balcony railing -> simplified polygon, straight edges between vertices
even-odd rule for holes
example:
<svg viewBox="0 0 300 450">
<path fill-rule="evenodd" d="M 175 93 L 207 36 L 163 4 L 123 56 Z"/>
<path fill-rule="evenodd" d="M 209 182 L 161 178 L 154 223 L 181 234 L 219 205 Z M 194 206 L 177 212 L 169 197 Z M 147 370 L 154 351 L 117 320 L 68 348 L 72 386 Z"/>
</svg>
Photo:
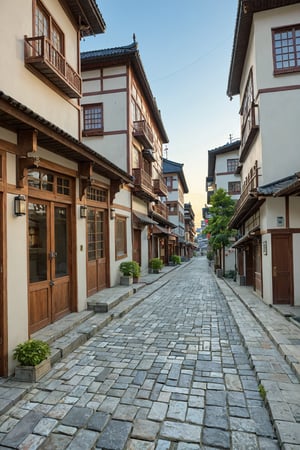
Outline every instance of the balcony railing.
<svg viewBox="0 0 300 450">
<path fill-rule="evenodd" d="M 158 179 L 153 179 L 153 185 L 154 193 L 160 196 L 167 196 L 168 194 L 168 189 L 163 179 L 164 178 L 156 178 Z"/>
<path fill-rule="evenodd" d="M 144 147 L 145 148 L 152 148 L 153 146 L 153 134 L 151 129 L 145 120 L 140 120 L 142 121 L 134 121 L 133 124 L 133 135 Z"/>
<path fill-rule="evenodd" d="M 156 197 L 153 190 L 152 179 L 151 177 L 144 169 L 140 168 L 135 168 L 132 173 L 134 178 L 134 191 L 137 196 L 144 199 L 150 200 L 154 200 Z"/>
<path fill-rule="evenodd" d="M 241 149 L 240 162 L 244 161 L 247 154 L 248 150 L 254 139 L 259 129 L 257 116 L 258 114 L 258 107 L 252 104 L 247 112 L 245 117 L 243 117 L 243 123 L 241 133 Z"/>
<path fill-rule="evenodd" d="M 167 205 L 159 201 L 158 202 L 152 205 L 152 211 L 157 214 L 158 214 L 163 217 L 163 218 L 168 219 L 168 210 Z"/>
<path fill-rule="evenodd" d="M 82 91 L 82 81 L 79 75 L 67 62 L 64 56 L 54 47 L 52 42 L 46 36 L 30 37 L 25 36 L 24 44 L 25 64 L 33 67 L 41 73 L 70 98 L 77 98 L 81 97 Z"/>
<path fill-rule="evenodd" d="M 254 165 L 250 170 L 248 174 L 243 183 L 241 196 L 240 197 L 236 204 L 235 210 L 237 214 L 243 207 L 250 195 L 251 191 L 254 191 L 258 186 L 258 178 L 259 176 L 258 171 L 258 167 L 257 160 Z"/>
</svg>

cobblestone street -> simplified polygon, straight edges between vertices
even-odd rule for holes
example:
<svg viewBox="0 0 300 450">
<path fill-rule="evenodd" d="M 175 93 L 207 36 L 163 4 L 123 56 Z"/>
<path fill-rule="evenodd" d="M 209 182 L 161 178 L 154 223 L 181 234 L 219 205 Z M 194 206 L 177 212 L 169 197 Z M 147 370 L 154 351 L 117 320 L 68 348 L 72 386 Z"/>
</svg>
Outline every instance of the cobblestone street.
<svg viewBox="0 0 300 450">
<path fill-rule="evenodd" d="M 51 372 L 20 401 L 0 418 L 0 449 L 15 448 L 23 450 L 46 449 L 88 450 L 92 449 L 115 450 L 142 450 L 253 449 L 273 450 L 280 448 L 273 429 L 269 415 L 259 392 L 258 381 L 252 368 L 237 325 L 223 294 L 220 290 L 205 258 L 196 258 L 190 264 L 169 274 L 169 281 L 125 316 L 110 323 L 100 332 L 52 368 Z M 281 356 L 272 349 L 266 348 L 268 355 L 272 355 L 285 377 L 296 383 L 294 375 Z"/>
</svg>

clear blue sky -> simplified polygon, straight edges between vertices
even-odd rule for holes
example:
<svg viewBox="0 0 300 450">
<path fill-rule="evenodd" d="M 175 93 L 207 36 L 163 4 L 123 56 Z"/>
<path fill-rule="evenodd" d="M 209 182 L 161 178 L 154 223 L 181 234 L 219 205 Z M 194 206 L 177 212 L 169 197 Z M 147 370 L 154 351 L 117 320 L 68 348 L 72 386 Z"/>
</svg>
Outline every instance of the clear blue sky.
<svg viewBox="0 0 300 450">
<path fill-rule="evenodd" d="M 183 168 L 189 189 L 189 194 L 185 196 L 185 201 L 190 201 L 196 214 L 196 227 L 201 219 L 201 210 L 206 201 L 205 180 L 207 173 L 208 150 L 227 144 L 230 134 L 235 138 L 239 138 L 239 100 L 235 97 L 231 102 L 226 94 L 238 0 L 151 0 L 96 0 L 106 23 L 106 32 L 99 36 L 87 38 L 81 42 L 81 51 L 86 51 L 128 45 L 133 41 L 133 33 L 135 33 L 142 62 L 153 94 L 161 111 L 163 122 L 170 141 L 168 145 L 168 159 L 184 164 Z"/>
</svg>

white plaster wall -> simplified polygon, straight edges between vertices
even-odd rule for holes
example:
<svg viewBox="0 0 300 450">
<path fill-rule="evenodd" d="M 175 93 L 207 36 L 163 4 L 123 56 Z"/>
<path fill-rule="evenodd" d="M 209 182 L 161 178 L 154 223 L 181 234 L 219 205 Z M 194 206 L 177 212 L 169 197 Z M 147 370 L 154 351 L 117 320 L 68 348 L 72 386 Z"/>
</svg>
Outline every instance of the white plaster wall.
<svg viewBox="0 0 300 450">
<path fill-rule="evenodd" d="M 286 227 L 285 206 L 285 199 L 283 198 L 267 198 L 266 202 L 266 228 L 269 229 L 281 229 Z M 284 218 L 284 225 L 282 226 L 278 226 L 277 221 L 277 217 L 280 217 L 279 216 Z"/>
<path fill-rule="evenodd" d="M 262 262 L 263 284 L 263 301 L 268 304 L 273 304 L 272 277 L 272 263 L 271 240 L 271 234 L 265 234 L 261 236 L 262 244 Z M 267 250 L 267 255 L 265 255 L 263 250 L 264 248 L 264 242 L 266 242 Z"/>
<path fill-rule="evenodd" d="M 27 237 L 26 216 L 22 216 L 18 217 L 14 216 L 14 194 L 7 194 L 7 213 L 6 217 L 7 221 L 7 297 L 8 319 L 8 350 L 9 358 L 8 363 L 9 373 L 12 373 L 16 363 L 12 360 L 12 352 L 18 344 L 28 339 L 28 318 L 27 275 Z"/>
<path fill-rule="evenodd" d="M 76 229 L 77 233 L 76 238 L 76 244 L 77 250 L 76 254 L 77 258 L 77 282 L 78 292 L 77 290 L 78 298 L 78 311 L 81 311 L 87 309 L 87 247 L 87 220 L 80 218 L 80 205 L 76 205 Z"/>
<path fill-rule="evenodd" d="M 97 137 L 84 138 L 83 142 L 96 152 L 104 157 L 113 163 L 118 167 L 127 172 L 127 156 L 126 152 L 127 144 L 127 137 L 125 133 L 121 134 L 111 135 L 105 136 L 105 139 Z"/>
<path fill-rule="evenodd" d="M 132 230 L 131 207 L 131 192 L 126 189 L 121 189 L 120 193 L 117 193 L 113 203 L 113 207 L 116 215 L 121 215 L 127 218 L 127 258 L 116 260 L 115 253 L 115 220 L 111 220 L 109 217 L 109 247 L 110 269 L 110 286 L 117 286 L 120 282 L 120 274 L 119 267 L 122 261 L 128 261 L 132 260 Z"/>
<path fill-rule="evenodd" d="M 5 63 L 5 70 L 0 70 L 0 82 L 1 90 L 6 94 L 12 97 L 32 110 L 64 130 L 76 138 L 78 138 L 78 111 L 76 108 L 77 101 L 64 98 L 53 89 L 49 87 L 33 73 L 24 66 L 24 35 L 32 36 L 32 0 L 24 0 L 20 1 L 14 0 L 1 3 L 1 16 L 6 20 L 1 20 L 0 35 L 0 44 L 2 59 Z M 77 70 L 77 34 L 66 15 L 58 0 L 47 0 L 47 8 L 54 15 L 55 19 L 65 34 L 66 59 L 73 68 Z M 10 35 L 10 39 L 6 38 Z"/>
<path fill-rule="evenodd" d="M 296 233 L 294 234 L 293 235 L 293 267 L 294 273 L 293 271 L 294 287 L 294 305 L 296 306 L 300 306 L 300 279 L 299 275 L 300 271 L 300 233 Z"/>
<path fill-rule="evenodd" d="M 300 197 L 289 197 L 289 204 L 290 224 L 290 228 L 300 228 Z"/>
</svg>

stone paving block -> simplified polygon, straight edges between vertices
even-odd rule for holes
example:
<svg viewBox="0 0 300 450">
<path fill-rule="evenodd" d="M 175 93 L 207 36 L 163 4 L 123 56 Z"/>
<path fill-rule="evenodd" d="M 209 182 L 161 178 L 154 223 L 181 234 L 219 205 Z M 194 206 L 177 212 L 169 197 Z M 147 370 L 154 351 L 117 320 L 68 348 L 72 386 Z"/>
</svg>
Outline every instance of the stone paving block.
<svg viewBox="0 0 300 450">
<path fill-rule="evenodd" d="M 69 450 L 91 450 L 94 446 L 99 436 L 100 435 L 96 432 L 89 430 L 84 429 L 80 429 L 75 436 L 68 447 L 66 448 Z"/>
<path fill-rule="evenodd" d="M 156 449 L 157 450 L 157 447 L 155 447 L 155 444 L 150 442 L 140 440 L 130 439 L 126 447 L 126 450 L 152 450 Z"/>
<path fill-rule="evenodd" d="M 251 418 L 249 412 L 247 408 L 232 406 L 230 406 L 229 409 L 229 415 L 235 417 Z"/>
<path fill-rule="evenodd" d="M 115 410 L 113 414 L 113 418 L 118 420 L 133 421 L 137 413 L 138 409 L 136 406 L 131 405 L 125 405 L 119 404 Z"/>
<path fill-rule="evenodd" d="M 218 428 L 226 430 L 228 430 L 228 422 L 227 411 L 225 407 L 213 406 L 207 406 L 205 409 L 205 418 L 204 422 L 205 426 L 210 427 Z"/>
<path fill-rule="evenodd" d="M 265 450 L 279 450 L 280 448 L 278 441 L 276 439 L 272 439 L 263 437 L 258 437 L 259 448 Z M 293 447 L 288 450 L 298 450 L 297 449 L 297 447 L 294 447 L 293 445 Z M 284 446 L 282 448 L 285 450 L 287 450 Z"/>
<path fill-rule="evenodd" d="M 34 433 L 37 434 L 44 436 L 48 436 L 56 425 L 57 425 L 58 421 L 54 419 L 48 418 L 42 418 L 38 423 L 33 430 Z"/>
<path fill-rule="evenodd" d="M 231 435 L 231 450 L 255 450 L 259 449 L 258 442 L 256 435 L 251 433 L 233 431 Z M 267 449 L 263 447 L 263 450 Z"/>
<path fill-rule="evenodd" d="M 179 444 L 178 442 L 177 450 L 199 450 L 203 448 L 199 445 L 186 443 L 187 442 L 180 442 Z"/>
<path fill-rule="evenodd" d="M 109 414 L 108 414 L 101 412 L 96 412 L 90 417 L 87 424 L 87 428 L 91 430 L 101 432 L 104 428 L 108 422 L 110 417 Z"/>
<path fill-rule="evenodd" d="M 172 440 L 200 443 L 200 436 L 202 427 L 195 425 L 184 423 L 178 422 L 164 421 L 160 433 L 160 437 Z"/>
<path fill-rule="evenodd" d="M 46 439 L 44 436 L 41 436 L 33 434 L 29 434 L 24 440 L 18 447 L 18 450 L 38 450 Z"/>
<path fill-rule="evenodd" d="M 256 424 L 253 419 L 238 418 L 234 417 L 229 417 L 230 425 L 231 430 L 236 431 L 241 431 L 245 432 L 254 433 L 256 432 Z"/>
<path fill-rule="evenodd" d="M 204 409 L 196 408 L 188 408 L 186 418 L 187 422 L 194 424 L 201 425 L 203 425 L 204 415 Z"/>
<path fill-rule="evenodd" d="M 51 410 L 49 411 L 48 416 L 54 418 L 58 419 L 62 419 L 68 413 L 72 407 L 71 405 L 63 404 L 60 404 L 53 406 Z"/>
<path fill-rule="evenodd" d="M 44 416 L 40 413 L 35 411 L 29 411 L 27 415 L 22 418 L 19 422 L 5 437 L 1 442 L 1 445 L 14 448 L 18 447 L 23 440 L 30 434 L 31 434 L 34 428 L 37 424 L 42 418 Z"/>
<path fill-rule="evenodd" d="M 153 441 L 155 440 L 161 426 L 157 423 L 149 420 L 138 419 L 134 421 L 133 431 L 132 429 L 131 437 L 134 438 L 149 441 Z"/>
<path fill-rule="evenodd" d="M 209 428 L 205 427 L 203 428 L 202 439 L 202 444 L 213 447 L 213 448 L 226 449 L 230 449 L 230 436 L 229 432 L 216 428 Z"/>
<path fill-rule="evenodd" d="M 284 444 L 296 445 L 300 443 L 300 423 L 295 423 L 280 421 L 276 421 L 275 423 L 275 427 L 278 432 L 280 437 L 279 437 L 281 445 Z"/>
<path fill-rule="evenodd" d="M 120 401 L 120 399 L 113 397 L 106 397 L 99 407 L 99 411 L 102 411 L 108 413 L 113 414 Z"/>
<path fill-rule="evenodd" d="M 63 434 L 70 436 L 72 436 L 76 434 L 78 428 L 69 426 L 62 425 L 58 425 L 53 432 Z"/>
<path fill-rule="evenodd" d="M 219 391 L 209 390 L 206 392 L 205 401 L 207 405 L 216 406 L 225 406 L 226 404 L 226 393 L 223 391 Z"/>
<path fill-rule="evenodd" d="M 84 407 L 79 407 L 73 406 L 70 410 L 62 420 L 61 423 L 64 425 L 76 427 L 85 427 L 89 419 L 92 415 L 94 411 L 90 408 Z"/>
<path fill-rule="evenodd" d="M 96 448 L 101 448 L 101 450 L 112 450 L 110 449 L 118 450 L 122 450 L 124 449 L 132 427 L 132 424 L 129 422 L 118 421 L 112 419 L 108 424 L 98 440 L 96 444 Z"/>
<path fill-rule="evenodd" d="M 169 406 L 165 403 L 159 402 L 155 402 L 152 406 L 150 411 L 148 417 L 150 420 L 159 421 L 163 421 L 165 418 L 167 413 L 168 407 Z"/>
<path fill-rule="evenodd" d="M 241 384 L 240 377 L 237 375 L 229 374 L 225 374 L 225 383 L 227 390 L 232 391 L 242 391 L 243 389 Z"/>
<path fill-rule="evenodd" d="M 185 402 L 175 401 L 171 400 L 169 403 L 169 407 L 167 413 L 167 418 L 170 419 L 174 419 L 182 422 L 185 420 L 187 409 L 187 403 Z"/>
</svg>

